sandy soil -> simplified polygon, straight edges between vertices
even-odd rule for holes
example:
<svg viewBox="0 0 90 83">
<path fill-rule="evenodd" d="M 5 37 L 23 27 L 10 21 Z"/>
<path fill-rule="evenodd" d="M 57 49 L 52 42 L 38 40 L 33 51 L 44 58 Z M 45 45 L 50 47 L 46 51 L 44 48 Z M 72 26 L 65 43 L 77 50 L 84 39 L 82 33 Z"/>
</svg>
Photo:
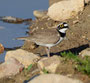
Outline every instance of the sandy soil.
<svg viewBox="0 0 90 83">
<path fill-rule="evenodd" d="M 77 17 L 67 20 L 66 20 L 69 25 L 70 29 L 70 30 L 67 31 L 67 39 L 62 42 L 58 45 L 54 47 L 51 48 L 51 55 L 54 54 L 60 54 L 60 52 L 65 51 L 71 51 L 75 53 L 78 53 L 84 49 L 88 47 L 89 47 L 90 41 L 90 5 L 86 6 L 86 7 L 83 12 L 78 15 Z M 41 29 L 43 30 L 48 28 L 46 27 L 50 28 L 55 25 L 59 24 L 61 22 L 56 22 L 47 18 L 45 19 L 43 19 L 35 20 L 33 25 L 29 27 L 30 31 L 32 32 L 34 28 L 35 31 L 34 32 Z M 34 49 L 34 51 L 31 47 L 31 44 L 33 43 L 27 42 L 25 40 L 25 43 L 23 47 L 23 49 L 36 53 L 40 53 L 42 55 L 46 55 L 45 48 L 41 46 L 38 46 L 40 47 Z"/>
</svg>

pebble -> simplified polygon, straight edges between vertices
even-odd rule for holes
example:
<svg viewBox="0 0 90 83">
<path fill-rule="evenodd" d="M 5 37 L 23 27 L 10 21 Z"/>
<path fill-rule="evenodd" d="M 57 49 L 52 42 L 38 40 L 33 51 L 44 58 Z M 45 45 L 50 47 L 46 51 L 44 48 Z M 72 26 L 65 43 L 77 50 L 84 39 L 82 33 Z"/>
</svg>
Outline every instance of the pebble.
<svg viewBox="0 0 90 83">
<path fill-rule="evenodd" d="M 4 52 L 4 47 L 0 42 L 0 54 Z"/>
<path fill-rule="evenodd" d="M 73 24 L 77 24 L 79 21 L 80 20 L 77 20 L 73 21 Z"/>
</svg>

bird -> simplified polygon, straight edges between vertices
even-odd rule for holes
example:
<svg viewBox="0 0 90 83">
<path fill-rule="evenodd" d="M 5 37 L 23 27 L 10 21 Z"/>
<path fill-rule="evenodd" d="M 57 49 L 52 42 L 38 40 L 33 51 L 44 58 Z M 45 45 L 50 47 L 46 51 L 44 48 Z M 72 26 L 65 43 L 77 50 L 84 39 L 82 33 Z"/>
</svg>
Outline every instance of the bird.
<svg viewBox="0 0 90 83">
<path fill-rule="evenodd" d="M 65 22 L 63 22 L 58 25 L 57 26 L 57 27 L 51 29 L 39 30 L 34 33 L 30 34 L 30 36 L 24 37 L 19 37 L 14 39 L 19 40 L 25 40 L 33 42 L 37 44 L 38 45 L 46 47 L 46 51 L 49 58 L 50 56 L 50 48 L 57 45 L 61 42 L 62 42 L 62 39 L 63 41 L 66 36 L 66 32 L 69 27 L 67 23 Z"/>
</svg>

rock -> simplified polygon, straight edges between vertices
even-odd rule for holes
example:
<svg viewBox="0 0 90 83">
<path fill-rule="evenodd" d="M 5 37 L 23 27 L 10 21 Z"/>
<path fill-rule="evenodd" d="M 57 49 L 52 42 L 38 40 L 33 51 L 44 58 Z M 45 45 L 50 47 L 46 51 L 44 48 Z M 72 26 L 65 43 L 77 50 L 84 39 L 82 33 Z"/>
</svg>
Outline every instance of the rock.
<svg viewBox="0 0 90 83">
<path fill-rule="evenodd" d="M 90 0 L 85 0 L 85 2 L 87 5 L 90 1 Z"/>
<path fill-rule="evenodd" d="M 0 42 L 0 54 L 4 52 L 4 47 Z"/>
<path fill-rule="evenodd" d="M 5 61 L 9 59 L 10 57 L 14 57 L 15 58 L 21 63 L 25 66 L 26 69 L 30 64 L 33 64 L 35 60 L 40 59 L 40 57 L 35 54 L 29 52 L 21 49 L 17 49 L 19 50 L 9 51 L 7 52 L 5 57 Z"/>
<path fill-rule="evenodd" d="M 6 16 L 1 16 L 0 18 L 0 22 L 1 21 L 8 23 L 19 24 L 20 24 L 24 22 L 31 22 L 33 20 L 31 18 L 27 19 L 17 18 L 18 17 Z"/>
<path fill-rule="evenodd" d="M 38 66 L 40 70 L 43 70 L 44 68 L 48 71 L 54 73 L 55 73 L 56 70 L 60 63 L 60 57 L 58 56 L 53 56 L 51 57 L 47 58 L 49 57 L 45 58 L 43 58 L 39 61 L 38 62 Z"/>
<path fill-rule="evenodd" d="M 23 47 L 22 45 L 22 49 L 31 50 L 33 50 L 37 48 L 38 46 L 34 43 L 29 41 L 25 41 Z M 29 34 L 30 34 L 30 33 L 29 32 Z"/>
<path fill-rule="evenodd" d="M 79 53 L 79 55 L 83 57 L 88 56 L 90 56 L 90 48 L 88 48 L 84 50 Z"/>
<path fill-rule="evenodd" d="M 14 75 L 15 75 L 20 72 L 20 70 L 24 68 L 24 67 L 19 61 L 14 58 L 9 58 L 9 59 L 0 65 L 0 78 L 9 76 Z"/>
<path fill-rule="evenodd" d="M 47 11 L 35 10 L 34 9 L 33 14 L 36 18 L 43 18 L 47 17 Z"/>
<path fill-rule="evenodd" d="M 4 26 L 0 26 L 0 30 L 5 29 L 5 27 Z"/>
<path fill-rule="evenodd" d="M 84 0 L 65 0 L 55 3 L 48 8 L 48 16 L 52 19 L 56 21 L 63 21 L 67 19 L 71 18 L 77 15 L 79 13 L 77 12 L 83 11 L 84 7 Z"/>
<path fill-rule="evenodd" d="M 55 74 L 45 74 L 41 75 L 35 78 L 29 82 L 27 83 L 84 83 L 79 80 L 74 79 L 70 78 L 69 78 L 66 76 Z"/>
<path fill-rule="evenodd" d="M 55 3 L 63 0 L 49 0 L 49 6 L 50 6 Z"/>
<path fill-rule="evenodd" d="M 73 24 L 77 24 L 79 21 L 80 20 L 75 20 L 74 19 Z"/>
</svg>

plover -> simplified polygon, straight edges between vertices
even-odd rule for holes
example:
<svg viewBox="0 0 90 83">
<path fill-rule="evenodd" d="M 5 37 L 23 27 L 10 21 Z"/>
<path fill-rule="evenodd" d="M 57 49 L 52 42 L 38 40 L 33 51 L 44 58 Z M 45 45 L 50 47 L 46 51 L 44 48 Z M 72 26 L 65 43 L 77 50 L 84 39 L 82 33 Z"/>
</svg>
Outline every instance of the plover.
<svg viewBox="0 0 90 83">
<path fill-rule="evenodd" d="M 25 40 L 33 42 L 37 44 L 37 45 L 44 46 L 46 47 L 46 51 L 49 58 L 50 56 L 50 48 L 60 43 L 66 36 L 66 32 L 69 27 L 67 23 L 66 22 L 62 22 L 64 23 L 61 23 L 56 27 L 52 29 L 47 29 L 40 31 L 41 30 L 34 32 L 36 33 L 34 33 L 27 37 L 20 37 L 15 39 L 21 40 Z"/>
</svg>

